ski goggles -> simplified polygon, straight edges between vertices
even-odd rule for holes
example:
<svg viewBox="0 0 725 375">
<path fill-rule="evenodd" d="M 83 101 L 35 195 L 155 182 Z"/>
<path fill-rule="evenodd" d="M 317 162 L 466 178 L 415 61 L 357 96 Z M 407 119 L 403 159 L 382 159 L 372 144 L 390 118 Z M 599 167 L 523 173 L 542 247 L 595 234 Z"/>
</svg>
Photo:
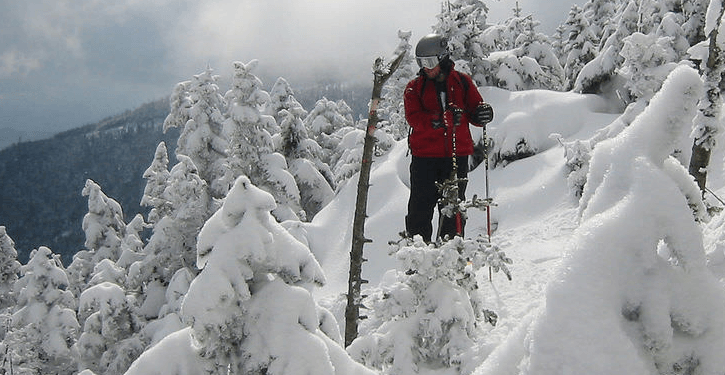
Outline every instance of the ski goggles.
<svg viewBox="0 0 725 375">
<path fill-rule="evenodd" d="M 416 57 L 416 60 L 419 66 L 420 67 L 424 68 L 431 69 L 435 68 L 439 63 L 440 60 L 438 56 L 426 56 L 424 57 Z"/>
</svg>

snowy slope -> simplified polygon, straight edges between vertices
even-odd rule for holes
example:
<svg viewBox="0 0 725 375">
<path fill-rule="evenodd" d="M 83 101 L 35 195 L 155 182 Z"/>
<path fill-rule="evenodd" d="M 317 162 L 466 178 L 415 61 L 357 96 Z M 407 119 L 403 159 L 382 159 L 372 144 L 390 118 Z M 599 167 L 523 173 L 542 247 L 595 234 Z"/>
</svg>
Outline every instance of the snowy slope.
<svg viewBox="0 0 725 375">
<path fill-rule="evenodd" d="M 494 274 L 492 282 L 488 282 L 488 272 L 481 276 L 484 300 L 499 315 L 499 325 L 485 335 L 483 347 L 493 349 L 533 310 L 542 303 L 544 289 L 555 273 L 562 257 L 571 241 L 571 234 L 576 225 L 576 200 L 567 187 L 564 151 L 557 141 L 548 136 L 556 132 L 566 139 L 582 139 L 590 137 L 596 130 L 614 121 L 618 114 L 606 113 L 610 106 L 600 97 L 544 91 L 511 92 L 494 88 L 483 88 L 482 95 L 494 106 L 496 119 L 488 126 L 488 135 L 497 140 L 514 139 L 522 134 L 543 153 L 489 171 L 490 193 L 498 206 L 491 208 L 494 231 L 492 241 L 501 247 L 514 262 L 510 268 L 514 279 L 509 282 L 503 274 Z M 375 287 L 386 271 L 395 268 L 395 260 L 389 256 L 387 241 L 399 238 L 397 233 L 403 230 L 408 197 L 409 161 L 406 141 L 401 141 L 391 152 L 374 163 L 373 167 L 365 233 L 373 242 L 365 246 L 364 255 L 369 261 L 363 265 L 363 276 Z M 324 269 L 328 284 L 314 293 L 319 299 L 333 298 L 347 291 L 348 267 L 352 218 L 358 179 L 352 178 L 340 191 L 336 199 L 314 218 L 312 223 L 306 226 L 308 242 Z M 469 174 L 468 196 L 485 196 L 485 173 L 483 164 Z M 466 236 L 473 237 L 486 232 L 486 215 L 484 211 L 470 210 Z M 474 129 L 474 137 L 478 137 L 481 131 Z"/>
<path fill-rule="evenodd" d="M 497 205 L 492 208 L 493 234 L 492 242 L 500 247 L 514 261 L 510 268 L 514 280 L 508 281 L 503 274 L 494 274 L 490 282 L 488 271 L 478 275 L 485 305 L 497 313 L 499 317 L 497 327 L 484 326 L 480 328 L 477 355 L 483 362 L 475 374 L 518 373 L 531 343 L 527 341 L 535 324 L 545 310 L 546 298 L 552 283 L 562 283 L 572 264 L 581 266 L 580 271 L 587 272 L 582 260 L 572 261 L 586 239 L 576 232 L 580 224 L 579 202 L 568 185 L 564 149 L 551 134 L 558 134 L 564 142 L 590 138 L 599 130 L 617 120 L 620 114 L 612 111 L 617 105 L 597 96 L 541 91 L 511 92 L 494 88 L 482 88 L 482 94 L 495 108 L 496 118 L 488 127 L 488 134 L 496 143 L 497 150 L 515 147 L 518 140 L 525 137 L 529 146 L 538 151 L 536 155 L 489 171 L 490 193 Z M 365 233 L 374 242 L 365 246 L 365 256 L 370 261 L 364 264 L 363 275 L 374 289 L 386 271 L 395 268 L 395 260 L 388 255 L 388 240 L 399 238 L 397 233 L 402 230 L 409 191 L 407 186 L 409 157 L 405 141 L 401 141 L 394 150 L 375 163 L 372 174 L 368 218 Z M 335 201 L 324 210 L 306 227 L 309 243 L 325 272 L 329 284 L 314 293 L 318 299 L 333 298 L 347 291 L 351 224 L 357 184 L 357 179 L 352 179 L 341 190 Z M 722 220 L 718 219 L 706 227 L 706 252 L 720 254 L 725 246 L 721 233 Z M 482 165 L 469 175 L 468 195 L 485 196 L 485 173 Z M 486 214 L 472 209 L 467 226 L 467 238 L 486 232 Z M 718 151 L 713 158 L 709 185 L 719 192 L 723 185 L 722 168 L 723 160 L 722 151 Z M 606 324 L 588 327 L 589 332 L 601 332 L 601 337 L 614 338 L 596 329 L 608 329 Z M 650 112 L 650 122 L 665 122 L 669 120 Z M 635 213 L 649 208 L 659 214 L 656 208 L 635 205 Z M 609 354 L 596 355 L 591 361 L 607 360 Z M 578 308 L 575 302 L 563 300 L 565 309 L 568 302 L 573 310 Z M 342 322 L 341 310 L 338 305 L 333 310 Z M 604 287 L 599 290 L 605 292 L 616 287 Z M 703 293 L 720 293 L 704 288 Z M 596 260 L 591 260 L 588 267 L 596 266 Z M 555 367 L 562 364 L 552 357 Z M 443 369 L 433 374 L 448 374 Z M 649 126 L 655 130 L 659 125 Z M 481 133 L 474 131 L 474 137 Z"/>
</svg>

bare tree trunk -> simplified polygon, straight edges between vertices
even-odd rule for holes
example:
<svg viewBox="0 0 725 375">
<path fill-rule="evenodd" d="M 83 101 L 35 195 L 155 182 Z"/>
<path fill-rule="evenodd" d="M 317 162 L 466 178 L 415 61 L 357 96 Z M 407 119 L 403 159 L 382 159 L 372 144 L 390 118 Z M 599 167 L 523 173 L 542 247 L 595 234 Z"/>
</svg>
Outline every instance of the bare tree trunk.
<svg viewBox="0 0 725 375">
<path fill-rule="evenodd" d="M 374 81 L 369 116 L 365 138 L 360 172 L 359 177 L 353 226 L 348 285 L 347 302 L 345 317 L 345 344 L 346 348 L 357 336 L 359 319 L 361 319 L 360 310 L 362 298 L 361 293 L 361 285 L 368 282 L 361 277 L 362 264 L 365 260 L 363 256 L 363 244 L 372 241 L 364 237 L 364 226 L 367 215 L 366 211 L 369 188 L 369 181 L 374 147 L 376 140 L 374 134 L 378 122 L 377 107 L 381 99 L 382 89 L 385 83 L 399 66 L 405 54 L 401 52 L 387 67 L 381 58 L 377 59 L 374 65 Z"/>
<path fill-rule="evenodd" d="M 710 160 L 712 149 L 715 145 L 715 138 L 720 128 L 716 125 L 721 112 L 721 91 L 722 75 L 725 68 L 719 39 L 719 28 L 725 13 L 725 0 L 721 0 L 721 12 L 713 29 L 709 35 L 709 48 L 708 59 L 704 68 L 703 76 L 706 92 L 702 101 L 705 105 L 701 104 L 700 115 L 696 119 L 705 123 L 695 124 L 697 132 L 694 141 L 688 171 L 695 179 L 703 195 L 706 191 L 707 170 Z"/>
</svg>

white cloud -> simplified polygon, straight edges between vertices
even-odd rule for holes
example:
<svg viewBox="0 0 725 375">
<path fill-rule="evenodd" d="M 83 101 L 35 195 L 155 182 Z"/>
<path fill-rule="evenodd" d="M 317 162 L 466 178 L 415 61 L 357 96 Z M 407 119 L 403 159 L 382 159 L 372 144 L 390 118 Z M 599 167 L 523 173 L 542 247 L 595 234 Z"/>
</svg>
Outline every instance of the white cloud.
<svg viewBox="0 0 725 375">
<path fill-rule="evenodd" d="M 16 50 L 11 50 L 9 51 L 4 51 L 0 57 L 0 78 L 6 78 L 18 74 L 23 76 L 41 67 L 40 59 L 28 56 Z"/>
</svg>

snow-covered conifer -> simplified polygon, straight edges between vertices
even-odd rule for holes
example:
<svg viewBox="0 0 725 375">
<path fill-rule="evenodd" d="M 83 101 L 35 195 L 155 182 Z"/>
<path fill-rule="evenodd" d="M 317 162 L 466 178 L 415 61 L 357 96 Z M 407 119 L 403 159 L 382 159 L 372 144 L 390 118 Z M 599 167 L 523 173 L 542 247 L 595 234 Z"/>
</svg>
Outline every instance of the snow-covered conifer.
<svg viewBox="0 0 725 375">
<path fill-rule="evenodd" d="M 270 100 L 265 109 L 265 114 L 274 117 L 277 124 L 279 124 L 282 120 L 280 113 L 283 110 L 288 110 L 292 108 L 302 108 L 302 105 L 297 100 L 294 95 L 294 91 L 288 81 L 281 77 L 279 77 L 269 92 Z M 307 115 L 307 111 L 303 109 L 302 119 Z"/>
<path fill-rule="evenodd" d="M 117 262 L 116 262 L 119 267 L 126 269 L 135 262 L 143 258 L 143 251 L 144 243 L 141 237 L 141 232 L 151 226 L 145 222 L 141 214 L 137 214 L 126 226 L 125 234 L 121 244 L 121 254 Z"/>
<path fill-rule="evenodd" d="M 410 51 L 412 47 L 410 43 L 410 39 L 412 34 L 410 31 L 398 31 L 399 44 L 393 55 L 398 56 L 402 55 L 404 56 L 399 66 L 384 85 L 382 93 L 382 100 L 379 104 L 379 117 L 384 120 L 379 124 L 379 128 L 388 133 L 396 140 L 405 139 L 408 135 L 410 129 L 405 117 L 403 99 L 403 93 L 409 82 L 416 76 L 419 69 Z"/>
<path fill-rule="evenodd" d="M 341 111 L 337 103 L 324 97 L 317 101 L 314 107 L 303 121 L 310 137 L 311 137 L 322 147 L 323 151 L 322 160 L 329 165 L 333 165 L 334 154 L 342 135 L 341 129 L 352 129 L 354 122 L 351 116 L 344 116 Z"/>
<path fill-rule="evenodd" d="M 566 87 L 567 90 L 573 87 L 576 77 L 584 65 L 595 58 L 597 51 L 598 42 L 597 38 L 582 10 L 575 3 L 570 10 L 569 17 L 566 22 L 566 26 L 569 32 L 567 37 L 562 47 L 563 66 L 567 82 Z"/>
<path fill-rule="evenodd" d="M 629 89 L 632 100 L 649 100 L 660 88 L 665 79 L 676 66 L 679 61 L 679 57 L 672 45 L 673 39 L 668 37 L 659 37 L 653 33 L 647 35 L 637 32 L 624 39 L 624 44 L 620 53 L 624 58 L 620 72 L 627 80 L 625 86 Z"/>
<path fill-rule="evenodd" d="M 228 183 L 239 176 L 246 175 L 261 188 L 271 193 L 279 203 L 274 213 L 278 220 L 299 220 L 303 213 L 300 204 L 300 193 L 293 176 L 289 173 L 285 158 L 275 150 L 272 134 L 279 132 L 279 127 L 273 116 L 263 114 L 262 110 L 270 101 L 269 94 L 262 89 L 262 81 L 253 73 L 259 63 L 256 59 L 247 63 L 235 62 L 232 86 L 225 96 L 227 103 L 227 118 L 224 124 L 224 131 L 230 141 L 230 147 L 228 163 L 231 167 L 231 172 L 225 178 Z"/>
<path fill-rule="evenodd" d="M 506 265 L 512 261 L 482 237 L 475 240 L 457 237 L 439 246 L 424 243 L 419 235 L 412 240 L 406 240 L 391 248 L 391 252 L 401 263 L 400 269 L 388 271 L 378 287 L 362 303 L 371 308 L 360 330 L 367 333 L 353 341 L 348 350 L 354 358 L 387 374 L 410 375 L 427 372 L 431 368 L 452 368 L 458 373 L 470 373 L 474 364 L 469 362 L 476 347 L 474 329 L 478 321 L 488 321 L 495 325 L 496 314 L 483 308 L 477 289 L 476 272 L 488 265 L 511 276 Z"/>
<path fill-rule="evenodd" d="M 13 293 L 13 288 L 15 283 L 18 279 L 21 265 L 17 259 L 17 251 L 14 242 L 7 233 L 5 226 L 0 226 L 0 313 L 10 306 L 14 306 L 16 299 Z"/>
<path fill-rule="evenodd" d="M 448 39 L 451 57 L 454 61 L 463 60 L 469 63 L 470 74 L 476 84 L 481 85 L 486 83 L 485 71 L 479 62 L 489 51 L 479 38 L 482 30 L 486 28 L 486 20 L 488 8 L 482 0 L 453 0 L 441 5 L 441 13 L 437 14 L 438 23 L 433 27 L 433 31 L 444 36 Z"/>
<path fill-rule="evenodd" d="M 172 97 L 171 104 L 171 112 L 167 117 L 164 123 L 164 130 L 173 127 L 181 127 L 181 133 L 178 140 L 176 153 L 185 155 L 191 158 L 198 169 L 199 175 L 206 181 L 212 197 L 218 198 L 223 197 L 226 192 L 226 188 L 220 180 L 226 173 L 224 164 L 228 143 L 222 132 L 222 125 L 224 118 L 222 113 L 225 103 L 217 84 L 218 76 L 214 75 L 210 67 L 204 72 L 194 76 L 191 80 L 178 84 Z"/>
<path fill-rule="evenodd" d="M 590 175 L 580 204 L 581 220 L 572 254 L 565 260 L 560 275 L 548 288 L 546 302 L 521 339 L 527 342 L 517 366 L 525 373 L 561 373 L 567 371 L 597 375 L 611 373 L 611 365 L 616 361 L 619 374 L 659 373 L 673 370 L 677 373 L 716 373 L 725 367 L 725 359 L 711 348 L 725 346 L 725 339 L 720 333 L 725 325 L 725 297 L 720 283 L 707 268 L 701 232 L 690 206 L 704 207 L 694 182 L 685 169 L 671 154 L 682 138 L 687 136 L 703 84 L 694 69 L 683 66 L 675 69 L 642 114 L 616 137 L 598 144 L 591 159 Z M 491 373 L 506 371 L 500 368 Z"/>
<path fill-rule="evenodd" d="M 85 248 L 93 252 L 95 261 L 97 262 L 103 259 L 110 259 L 114 261 L 119 258 L 122 240 L 125 235 L 126 224 L 124 221 L 122 209 L 119 203 L 105 195 L 98 184 L 88 179 L 82 192 L 83 196 L 88 196 L 88 212 L 83 219 L 83 229 L 86 235 Z"/>
<path fill-rule="evenodd" d="M 711 0 L 708 9 L 705 33 L 709 39 L 709 46 L 703 56 L 698 56 L 702 59 L 700 68 L 703 73 L 703 79 L 705 83 L 705 91 L 698 105 L 699 110 L 694 122 L 694 128 L 691 135 L 694 139 L 692 150 L 692 156 L 689 167 L 690 173 L 694 176 L 703 195 L 707 187 L 707 168 L 709 164 L 712 151 L 716 144 L 716 136 L 721 133 L 723 125 L 721 121 L 722 111 L 722 77 L 725 72 L 725 32 L 723 28 L 723 18 L 725 18 L 725 2 L 718 0 Z"/>
<path fill-rule="evenodd" d="M 17 297 L 17 303 L 12 316 L 12 325 L 4 340 L 7 352 L 6 365 L 11 365 L 16 374 L 71 374 L 75 369 L 75 364 L 70 350 L 75 341 L 80 328 L 76 316 L 75 307 L 76 301 L 72 293 L 67 290 L 68 280 L 66 273 L 61 264 L 59 255 L 53 254 L 49 248 L 41 247 L 31 252 L 29 262 L 21 267 L 22 277 L 16 282 L 14 291 Z"/>
<path fill-rule="evenodd" d="M 332 172 L 327 164 L 320 160 L 321 148 L 314 140 L 308 137 L 306 129 L 302 121 L 302 117 L 306 112 L 300 107 L 292 107 L 280 112 L 281 122 L 281 151 L 288 163 L 289 171 L 294 177 L 300 193 L 300 203 L 307 220 L 311 220 L 334 196 L 334 191 L 325 176 L 332 179 Z"/>
<path fill-rule="evenodd" d="M 140 204 L 141 206 L 152 207 L 148 215 L 148 219 L 149 223 L 155 223 L 162 217 L 167 214 L 168 209 L 166 201 L 163 197 L 163 193 L 167 185 L 170 174 L 168 168 L 169 161 L 167 149 L 164 142 L 160 142 L 156 149 L 152 163 L 143 174 L 143 178 L 147 181 Z"/>
<path fill-rule="evenodd" d="M 207 194 L 206 182 L 200 177 L 192 160 L 184 155 L 177 155 L 179 161 L 171 170 L 168 184 L 163 194 L 170 206 L 170 213 L 162 218 L 153 228 L 153 233 L 143 250 L 144 258 L 136 262 L 129 267 L 127 286 L 139 293 L 139 298 L 143 298 L 141 309 L 141 313 L 149 317 L 157 317 L 160 307 L 166 302 L 150 291 L 159 291 L 163 297 L 164 292 L 156 287 L 166 286 L 173 275 L 183 267 L 194 268 L 196 240 L 197 235 L 207 217 L 210 198 Z"/>
<path fill-rule="evenodd" d="M 483 40 L 489 40 L 504 32 L 514 38 L 510 44 L 511 48 L 490 53 L 483 61 L 488 79 L 488 84 L 514 91 L 533 89 L 543 89 L 560 90 L 564 83 L 564 71 L 548 37 L 534 30 L 539 23 L 530 16 L 519 18 L 511 18 L 499 28 L 493 27 L 486 30 L 482 36 Z"/>
<path fill-rule="evenodd" d="M 128 300 L 122 287 L 112 282 L 102 282 L 89 288 L 82 293 L 79 300 L 78 315 L 79 319 L 85 322 L 83 326 L 83 331 L 75 345 L 80 359 L 79 368 L 88 369 L 100 374 L 119 375 L 124 373 L 130 365 L 143 351 L 144 345 L 137 333 L 139 327 L 133 312 L 133 305 Z"/>
<path fill-rule="evenodd" d="M 604 32 L 602 44 L 599 50 L 599 54 L 582 68 L 574 83 L 573 89 L 575 92 L 590 93 L 594 93 L 598 92 L 603 84 L 608 82 L 616 75 L 616 69 L 620 67 L 624 59 L 619 53 L 623 46 L 624 38 L 639 30 L 639 16 L 638 12 L 639 6 L 635 0 L 630 0 L 617 15 L 617 21 L 616 26 L 613 22 Z"/>
<path fill-rule="evenodd" d="M 273 219 L 270 212 L 276 205 L 275 200 L 270 194 L 254 186 L 246 176 L 238 178 L 225 200 L 222 208 L 207 221 L 199 236 L 197 265 L 202 271 L 192 282 L 182 306 L 182 313 L 192 327 L 166 338 L 139 358 L 129 370 L 128 375 L 145 373 L 165 351 L 173 347 L 177 350 L 190 347 L 193 339 L 194 354 L 182 364 L 176 364 L 156 372 L 160 374 L 195 374 L 203 371 L 213 374 L 242 373 L 295 374 L 366 374 L 370 372 L 354 362 L 341 350 L 340 346 L 321 331 L 317 306 L 310 293 L 303 286 L 323 283 L 325 279 L 320 267 L 308 248 L 298 241 Z"/>
</svg>

